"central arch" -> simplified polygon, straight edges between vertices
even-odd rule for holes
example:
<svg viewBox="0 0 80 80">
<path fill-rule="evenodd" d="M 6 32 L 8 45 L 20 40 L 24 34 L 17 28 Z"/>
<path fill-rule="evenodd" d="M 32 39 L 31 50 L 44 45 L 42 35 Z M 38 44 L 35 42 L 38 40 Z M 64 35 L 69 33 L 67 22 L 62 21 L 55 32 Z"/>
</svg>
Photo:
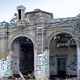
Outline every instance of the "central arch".
<svg viewBox="0 0 80 80">
<path fill-rule="evenodd" d="M 76 77 L 77 75 L 77 47 L 76 49 L 77 45 L 77 44 L 75 40 L 72 36 L 71 34 L 67 33 L 59 33 L 55 35 L 50 39 L 49 48 L 50 62 L 50 74 L 51 78 L 58 76 L 56 77 L 58 77 L 65 78 L 66 76 L 69 77 Z M 63 76 L 64 74 L 64 77 Z"/>
<path fill-rule="evenodd" d="M 23 36 L 18 36 L 20 37 L 16 37 L 12 42 L 11 47 L 13 54 L 13 74 L 15 77 L 19 77 L 19 71 L 24 75 L 28 76 L 26 75 L 33 73 L 34 69 L 34 45 L 31 39 L 27 37 Z"/>
</svg>

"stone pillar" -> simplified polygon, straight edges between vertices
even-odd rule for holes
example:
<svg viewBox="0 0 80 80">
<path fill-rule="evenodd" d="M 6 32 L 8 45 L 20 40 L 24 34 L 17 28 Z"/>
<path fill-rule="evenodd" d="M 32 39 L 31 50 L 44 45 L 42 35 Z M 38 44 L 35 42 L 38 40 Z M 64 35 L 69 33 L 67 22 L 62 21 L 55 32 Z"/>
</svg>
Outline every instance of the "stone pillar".
<svg viewBox="0 0 80 80">
<path fill-rule="evenodd" d="M 36 61 L 37 57 L 36 59 L 37 55 L 37 51 L 35 47 L 34 48 L 34 76 L 36 79 L 36 62 L 37 60 Z"/>
<path fill-rule="evenodd" d="M 13 76 L 13 51 L 10 51 L 9 60 L 10 66 L 9 67 L 10 69 L 9 76 Z"/>
<path fill-rule="evenodd" d="M 41 54 L 38 54 L 37 57 L 36 61 L 37 59 L 36 66 L 36 80 L 49 80 L 49 50 L 47 49 Z"/>
<path fill-rule="evenodd" d="M 46 36 L 44 25 L 42 24 L 43 25 L 38 25 L 37 28 L 36 40 L 37 48 L 36 46 L 37 50 L 36 63 L 36 80 L 49 80 L 49 49 L 46 49 L 45 46 L 45 34 Z"/>
</svg>

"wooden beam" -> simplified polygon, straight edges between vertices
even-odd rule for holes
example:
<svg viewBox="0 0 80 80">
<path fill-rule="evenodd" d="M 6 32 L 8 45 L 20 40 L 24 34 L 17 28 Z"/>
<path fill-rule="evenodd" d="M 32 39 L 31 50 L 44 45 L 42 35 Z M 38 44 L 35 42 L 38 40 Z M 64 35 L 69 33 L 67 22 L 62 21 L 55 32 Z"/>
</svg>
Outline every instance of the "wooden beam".
<svg viewBox="0 0 80 80">
<path fill-rule="evenodd" d="M 20 77 L 21 75 L 22 80 L 26 80 L 21 72 L 19 70 Z"/>
</svg>

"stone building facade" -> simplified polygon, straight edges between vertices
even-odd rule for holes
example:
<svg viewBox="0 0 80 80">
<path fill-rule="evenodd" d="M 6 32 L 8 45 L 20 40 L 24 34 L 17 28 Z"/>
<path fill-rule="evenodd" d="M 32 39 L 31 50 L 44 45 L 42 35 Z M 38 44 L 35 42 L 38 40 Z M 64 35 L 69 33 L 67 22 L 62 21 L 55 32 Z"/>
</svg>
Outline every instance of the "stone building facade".
<svg viewBox="0 0 80 80">
<path fill-rule="evenodd" d="M 19 77 L 20 71 L 23 75 L 27 75 L 33 73 L 36 80 L 48 80 L 54 76 L 62 77 L 62 75 L 67 76 L 74 76 L 80 79 L 80 16 L 66 18 L 62 18 L 54 19 L 52 13 L 46 12 L 39 9 L 35 9 L 34 11 L 25 13 L 25 7 L 21 5 L 17 7 L 17 15 L 14 19 L 12 24 L 10 24 L 6 22 L 1 22 L 0 25 L 0 76 L 4 77 L 5 76 L 12 76 Z"/>
</svg>

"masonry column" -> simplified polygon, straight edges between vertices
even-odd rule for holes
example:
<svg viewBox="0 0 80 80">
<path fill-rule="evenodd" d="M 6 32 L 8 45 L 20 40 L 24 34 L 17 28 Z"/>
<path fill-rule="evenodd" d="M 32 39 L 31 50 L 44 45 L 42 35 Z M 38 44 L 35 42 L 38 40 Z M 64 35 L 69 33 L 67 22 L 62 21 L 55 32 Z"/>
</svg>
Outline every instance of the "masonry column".
<svg viewBox="0 0 80 80">
<path fill-rule="evenodd" d="M 38 26 L 37 29 L 37 35 L 36 39 L 37 43 L 37 50 L 36 63 L 36 80 L 49 80 L 49 50 L 44 48 L 45 47 L 44 44 L 44 40 L 45 42 L 44 37 L 44 27 L 42 26 Z"/>
<path fill-rule="evenodd" d="M 47 47 L 44 51 L 43 56 L 43 65 L 44 75 L 46 79 L 44 80 L 49 80 L 49 49 Z"/>
<path fill-rule="evenodd" d="M 13 51 L 10 50 L 9 61 L 10 66 L 9 64 L 10 73 L 9 71 L 9 76 L 13 76 Z"/>
<path fill-rule="evenodd" d="M 77 78 L 80 80 L 80 42 L 78 42 L 77 49 Z"/>
</svg>

